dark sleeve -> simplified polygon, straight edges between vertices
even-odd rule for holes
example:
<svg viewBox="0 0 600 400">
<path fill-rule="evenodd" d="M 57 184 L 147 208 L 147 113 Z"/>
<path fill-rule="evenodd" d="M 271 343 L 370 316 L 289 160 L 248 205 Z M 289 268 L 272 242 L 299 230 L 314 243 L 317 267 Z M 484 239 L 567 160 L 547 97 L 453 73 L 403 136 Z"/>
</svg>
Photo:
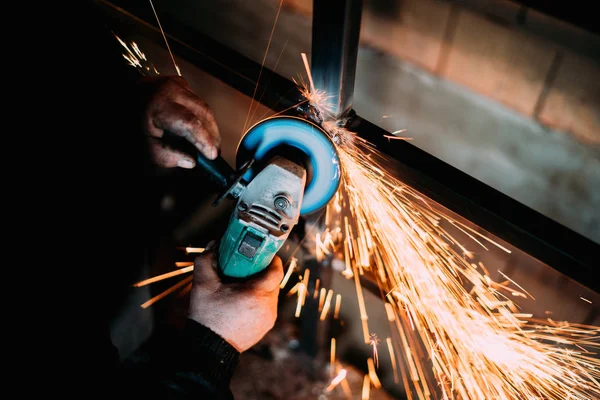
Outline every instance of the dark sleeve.
<svg viewBox="0 0 600 400">
<path fill-rule="evenodd" d="M 204 326 L 192 320 L 187 319 L 184 329 L 175 337 L 170 337 L 161 347 L 162 355 L 153 357 L 152 361 L 146 366 L 134 366 L 129 368 L 117 364 L 116 372 L 112 381 L 114 385 L 108 396 L 124 398 L 128 397 L 148 399 L 168 399 L 185 400 L 189 399 L 224 400 L 230 400 L 234 398 L 230 388 L 230 381 L 238 362 L 239 352 L 216 333 Z"/>
<path fill-rule="evenodd" d="M 178 359 L 171 375 L 161 380 L 161 384 L 169 393 L 169 398 L 193 399 L 234 399 L 229 387 L 230 381 L 239 359 L 239 352 L 217 334 L 208 328 L 188 318 L 184 329 Z"/>
</svg>

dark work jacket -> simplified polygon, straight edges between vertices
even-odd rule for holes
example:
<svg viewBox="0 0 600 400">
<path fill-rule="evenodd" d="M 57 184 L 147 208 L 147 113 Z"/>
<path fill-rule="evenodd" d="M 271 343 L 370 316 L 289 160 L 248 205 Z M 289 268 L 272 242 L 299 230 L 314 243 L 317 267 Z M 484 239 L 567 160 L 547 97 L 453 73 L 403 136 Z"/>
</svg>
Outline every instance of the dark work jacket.
<svg viewBox="0 0 600 400">
<path fill-rule="evenodd" d="M 108 324 L 145 260 L 146 248 L 153 235 L 152 218 L 156 216 L 158 198 L 154 190 L 155 171 L 149 155 L 147 138 L 142 135 L 140 114 L 143 104 L 135 89 L 136 81 L 141 75 L 121 57 L 123 50 L 111 33 L 105 17 L 97 12 L 95 2 L 86 0 L 57 5 L 50 36 L 40 38 L 39 46 L 51 46 L 55 56 L 48 62 L 63 73 L 48 78 L 53 88 L 46 90 L 51 104 L 41 104 L 48 109 L 49 120 L 38 121 L 41 126 L 50 126 L 53 132 L 38 132 L 53 136 L 60 142 L 53 151 L 52 180 L 47 184 L 55 193 L 44 191 L 39 201 L 61 197 L 53 201 L 49 227 L 56 234 L 43 239 L 54 241 L 45 257 L 52 262 L 45 268 L 67 273 L 64 288 L 53 292 L 68 298 L 69 309 L 61 310 L 66 316 L 64 330 L 59 330 L 59 322 L 54 322 L 51 330 L 67 338 L 73 354 L 72 360 L 64 363 L 69 369 L 58 382 L 80 394 L 77 398 L 87 398 L 105 394 L 104 398 L 161 398 L 232 399 L 229 382 L 239 356 L 236 350 L 211 330 L 189 319 L 180 337 L 173 341 L 172 354 L 159 369 L 139 371 L 121 366 L 117 350 L 110 341 Z M 60 363 L 65 353 L 61 347 L 61 357 L 52 361 Z"/>
</svg>

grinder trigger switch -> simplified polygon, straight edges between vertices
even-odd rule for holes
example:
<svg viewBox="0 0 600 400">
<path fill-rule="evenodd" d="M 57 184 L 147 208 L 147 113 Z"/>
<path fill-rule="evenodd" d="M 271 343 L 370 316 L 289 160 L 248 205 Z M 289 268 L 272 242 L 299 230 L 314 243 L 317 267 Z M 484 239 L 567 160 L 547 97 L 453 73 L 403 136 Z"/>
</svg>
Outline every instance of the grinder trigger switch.
<svg viewBox="0 0 600 400">
<path fill-rule="evenodd" d="M 249 233 L 246 233 L 237 251 L 242 255 L 250 259 L 253 259 L 263 241 L 262 239 Z"/>
</svg>

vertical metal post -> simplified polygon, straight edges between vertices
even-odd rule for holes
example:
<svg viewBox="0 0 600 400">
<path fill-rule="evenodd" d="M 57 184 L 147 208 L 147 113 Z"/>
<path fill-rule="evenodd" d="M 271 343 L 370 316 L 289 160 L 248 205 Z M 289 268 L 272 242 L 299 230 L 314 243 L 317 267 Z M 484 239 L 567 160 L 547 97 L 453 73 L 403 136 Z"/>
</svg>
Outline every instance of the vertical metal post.
<svg viewBox="0 0 600 400">
<path fill-rule="evenodd" d="M 314 0 L 313 5 L 312 45 L 311 54 L 311 70 L 315 88 L 326 92 L 329 97 L 331 115 L 322 116 L 326 119 L 340 120 L 350 111 L 352 104 L 362 10 L 362 0 Z"/>
</svg>

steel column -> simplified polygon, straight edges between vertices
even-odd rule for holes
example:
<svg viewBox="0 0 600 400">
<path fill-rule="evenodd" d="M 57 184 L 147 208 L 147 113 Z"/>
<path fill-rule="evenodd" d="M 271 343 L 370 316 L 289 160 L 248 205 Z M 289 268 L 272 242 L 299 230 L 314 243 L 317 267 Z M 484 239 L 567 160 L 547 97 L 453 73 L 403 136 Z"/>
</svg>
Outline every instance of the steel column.
<svg viewBox="0 0 600 400">
<path fill-rule="evenodd" d="M 313 11 L 311 62 L 311 70 L 315 88 L 324 91 L 330 97 L 329 102 L 332 114 L 324 116 L 324 118 L 337 120 L 346 116 L 352 106 L 360 29 L 362 9 L 362 0 L 314 0 Z"/>
</svg>

